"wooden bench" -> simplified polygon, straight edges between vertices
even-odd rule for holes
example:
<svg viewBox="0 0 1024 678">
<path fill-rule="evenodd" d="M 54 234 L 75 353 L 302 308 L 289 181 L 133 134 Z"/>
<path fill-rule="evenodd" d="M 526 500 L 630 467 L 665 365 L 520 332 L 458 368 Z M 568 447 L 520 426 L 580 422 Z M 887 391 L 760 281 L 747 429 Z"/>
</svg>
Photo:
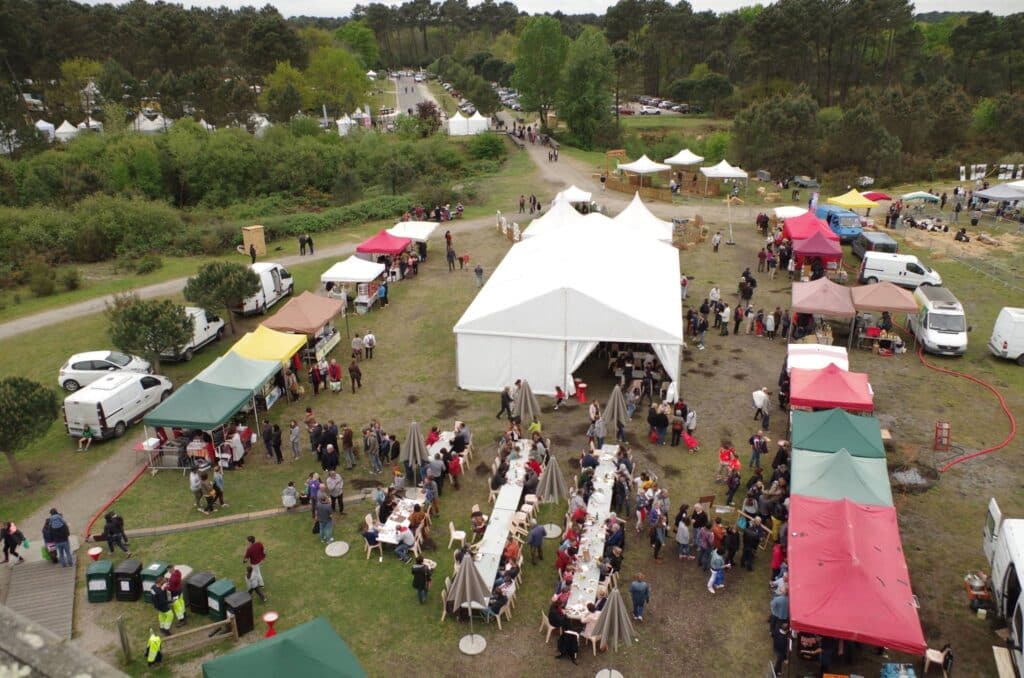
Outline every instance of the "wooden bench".
<svg viewBox="0 0 1024 678">
<path fill-rule="evenodd" d="M 892 446 L 894 441 L 892 434 L 890 430 L 886 428 L 880 428 L 881 439 L 885 448 L 888 448 Z"/>
<path fill-rule="evenodd" d="M 997 671 L 999 678 L 1015 678 L 1016 676 L 1010 651 L 1006 647 L 998 646 L 992 646 L 993 653 Z"/>
</svg>

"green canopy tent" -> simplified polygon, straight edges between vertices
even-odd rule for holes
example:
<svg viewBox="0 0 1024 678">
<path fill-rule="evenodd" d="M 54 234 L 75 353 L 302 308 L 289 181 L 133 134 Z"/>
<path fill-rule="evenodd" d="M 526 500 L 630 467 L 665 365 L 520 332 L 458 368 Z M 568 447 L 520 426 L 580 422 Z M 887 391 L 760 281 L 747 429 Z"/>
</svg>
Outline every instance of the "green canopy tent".
<svg viewBox="0 0 1024 678">
<path fill-rule="evenodd" d="M 203 678 L 273 678 L 298 674 L 310 676 L 331 676 L 337 678 L 361 678 L 367 675 L 349 648 L 326 619 L 319 617 L 306 623 L 279 633 L 271 638 L 262 640 L 203 664 Z"/>
<path fill-rule="evenodd" d="M 795 450 L 805 450 L 815 452 L 834 452 L 840 449 L 847 449 L 853 457 L 885 459 L 885 453 L 878 420 L 874 417 L 853 415 L 841 409 L 831 409 L 817 412 L 793 411 L 791 417 L 791 447 Z"/>
<path fill-rule="evenodd" d="M 833 453 L 811 452 L 796 449 L 793 453 L 792 483 L 791 490 L 793 495 L 833 500 L 847 499 L 858 504 L 892 507 L 893 503 L 887 467 L 884 459 L 853 457 L 845 448 Z"/>
<path fill-rule="evenodd" d="M 200 381 L 192 381 L 185 384 L 144 418 L 145 426 L 193 429 L 209 431 L 225 423 L 244 406 L 251 396 L 251 391 L 242 389 L 211 384 Z"/>
<path fill-rule="evenodd" d="M 281 370 L 281 365 L 278 361 L 262 360 L 247 358 L 233 352 L 229 352 L 217 359 L 195 377 L 193 381 L 199 381 L 209 384 L 232 388 L 248 390 L 253 401 L 253 411 L 256 415 L 257 429 L 260 425 L 258 411 L 255 398 L 265 384 L 272 379 L 277 372 Z"/>
</svg>

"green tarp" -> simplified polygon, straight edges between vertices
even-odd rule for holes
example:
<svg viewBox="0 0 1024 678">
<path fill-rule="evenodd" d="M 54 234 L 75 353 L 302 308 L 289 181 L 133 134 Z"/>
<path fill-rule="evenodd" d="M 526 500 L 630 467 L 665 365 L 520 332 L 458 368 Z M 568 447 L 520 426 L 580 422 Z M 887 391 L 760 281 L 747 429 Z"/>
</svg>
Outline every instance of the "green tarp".
<svg viewBox="0 0 1024 678">
<path fill-rule="evenodd" d="M 877 419 L 873 417 L 853 415 L 839 408 L 816 412 L 792 411 L 791 430 L 791 448 L 816 452 L 834 452 L 840 449 L 847 449 L 854 457 L 875 458 L 885 459 L 885 451 L 881 438 L 880 427 Z"/>
<path fill-rule="evenodd" d="M 260 640 L 248 646 L 203 664 L 203 678 L 279 678 L 293 676 L 329 676 L 333 678 L 361 678 L 367 675 L 349 648 L 325 619 L 319 617 L 311 621 L 279 633 L 272 638 Z"/>
<path fill-rule="evenodd" d="M 145 417 L 144 421 L 147 426 L 159 426 L 211 430 L 223 424 L 244 406 L 251 396 L 250 390 L 215 385 L 200 381 L 191 381 L 182 386 L 167 399 Z"/>
<path fill-rule="evenodd" d="M 793 460 L 791 494 L 833 500 L 847 499 L 858 504 L 882 506 L 893 506 L 887 467 L 884 459 L 853 457 L 845 448 L 833 453 L 811 452 L 796 449 L 793 453 Z"/>
<path fill-rule="evenodd" d="M 281 368 L 281 364 L 276 361 L 250 359 L 233 352 L 228 352 L 210 365 L 196 376 L 194 380 L 215 385 L 247 390 L 251 393 L 255 392 L 273 377 Z"/>
</svg>

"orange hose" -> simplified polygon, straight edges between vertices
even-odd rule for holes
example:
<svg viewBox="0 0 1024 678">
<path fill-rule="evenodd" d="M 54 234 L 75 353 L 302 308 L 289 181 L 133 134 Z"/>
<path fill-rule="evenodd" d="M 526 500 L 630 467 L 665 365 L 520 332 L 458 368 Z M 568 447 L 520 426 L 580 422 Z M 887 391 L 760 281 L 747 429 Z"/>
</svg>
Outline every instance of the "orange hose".
<svg viewBox="0 0 1024 678">
<path fill-rule="evenodd" d="M 135 476 L 126 484 L 110 499 L 96 512 L 86 527 L 86 541 L 92 541 L 92 536 L 91 529 L 103 513 L 125 493 L 143 474 L 150 466 L 145 463 Z"/>
</svg>

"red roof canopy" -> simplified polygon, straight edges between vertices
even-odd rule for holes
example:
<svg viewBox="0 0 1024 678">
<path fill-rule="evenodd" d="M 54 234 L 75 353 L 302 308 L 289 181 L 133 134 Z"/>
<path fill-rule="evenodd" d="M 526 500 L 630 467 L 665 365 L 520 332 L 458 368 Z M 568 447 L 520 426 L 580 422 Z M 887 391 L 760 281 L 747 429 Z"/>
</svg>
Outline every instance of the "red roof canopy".
<svg viewBox="0 0 1024 678">
<path fill-rule="evenodd" d="M 828 238 L 822 231 L 817 231 L 807 238 L 794 241 L 793 252 L 798 258 L 819 257 L 827 261 L 834 260 L 838 260 L 842 258 L 842 250 L 837 238 L 835 240 Z"/>
<path fill-rule="evenodd" d="M 926 649 L 893 507 L 860 505 L 844 499 L 837 501 L 793 495 L 791 499 L 788 547 L 790 571 L 790 620 L 795 630 L 891 648 L 922 656 Z"/>
<path fill-rule="evenodd" d="M 861 194 L 869 200 L 877 202 L 880 201 L 891 201 L 892 199 L 890 196 L 883 192 L 872 191 Z"/>
<path fill-rule="evenodd" d="M 817 232 L 821 232 L 825 237 L 831 240 L 839 241 L 839 237 L 828 227 L 827 223 L 810 212 L 808 212 L 798 217 L 784 219 L 783 237 L 790 239 L 791 241 L 802 240 L 810 237 Z"/>
<path fill-rule="evenodd" d="M 378 254 L 397 255 L 404 251 L 412 241 L 408 238 L 402 237 L 396 237 L 386 232 L 386 230 L 382 230 L 378 233 L 357 246 L 356 251 L 361 253 Z"/>
<path fill-rule="evenodd" d="M 831 362 L 826 368 L 815 370 L 795 368 L 790 370 L 791 388 L 790 402 L 793 406 L 819 408 L 840 408 L 851 411 L 873 412 L 873 396 L 869 387 L 867 374 L 844 371 Z"/>
</svg>

